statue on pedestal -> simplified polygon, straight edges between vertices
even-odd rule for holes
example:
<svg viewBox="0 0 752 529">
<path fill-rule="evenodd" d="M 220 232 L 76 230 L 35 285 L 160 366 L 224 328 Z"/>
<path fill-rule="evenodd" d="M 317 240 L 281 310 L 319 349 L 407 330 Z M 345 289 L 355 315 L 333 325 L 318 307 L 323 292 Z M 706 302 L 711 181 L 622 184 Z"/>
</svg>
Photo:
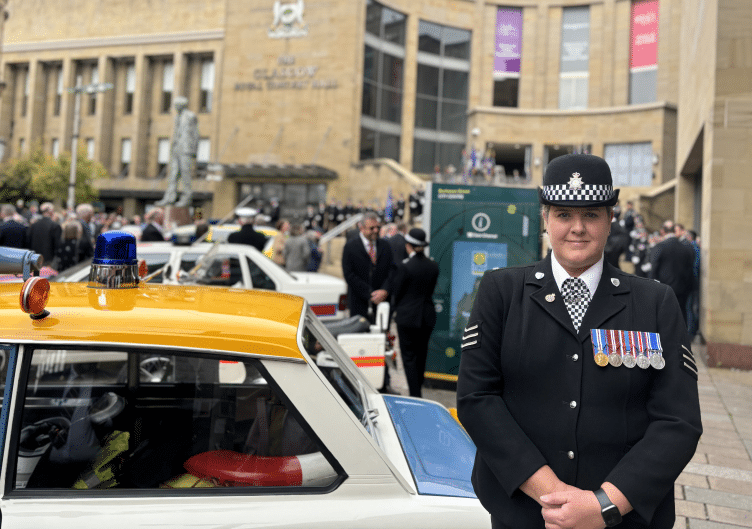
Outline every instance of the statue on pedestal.
<svg viewBox="0 0 752 529">
<path fill-rule="evenodd" d="M 158 206 L 174 205 L 179 207 L 190 206 L 192 194 L 191 187 L 192 179 L 196 169 L 196 157 L 198 148 L 199 134 L 196 114 L 188 109 L 188 99 L 182 96 L 177 96 L 174 102 L 174 108 L 176 112 L 171 146 L 167 188 L 162 199 L 154 204 Z M 183 184 L 179 201 L 177 196 L 178 180 Z"/>
</svg>

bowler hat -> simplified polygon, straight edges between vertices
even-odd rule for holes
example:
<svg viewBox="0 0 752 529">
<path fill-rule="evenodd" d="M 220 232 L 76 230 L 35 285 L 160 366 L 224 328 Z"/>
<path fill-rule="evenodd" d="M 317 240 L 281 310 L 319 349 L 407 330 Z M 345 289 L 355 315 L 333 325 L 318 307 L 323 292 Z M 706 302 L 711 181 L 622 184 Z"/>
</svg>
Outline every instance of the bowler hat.
<svg viewBox="0 0 752 529">
<path fill-rule="evenodd" d="M 412 228 L 405 237 L 405 241 L 413 246 L 418 247 L 423 247 L 429 244 L 426 240 L 426 235 L 425 231 L 419 228 Z"/>
<path fill-rule="evenodd" d="M 602 158 L 588 154 L 570 154 L 556 158 L 548 164 L 543 179 L 543 185 L 539 189 L 539 200 L 541 204 L 569 207 L 587 207 L 614 206 L 618 200 L 619 190 L 613 188 L 611 172 L 608 163 Z"/>
</svg>

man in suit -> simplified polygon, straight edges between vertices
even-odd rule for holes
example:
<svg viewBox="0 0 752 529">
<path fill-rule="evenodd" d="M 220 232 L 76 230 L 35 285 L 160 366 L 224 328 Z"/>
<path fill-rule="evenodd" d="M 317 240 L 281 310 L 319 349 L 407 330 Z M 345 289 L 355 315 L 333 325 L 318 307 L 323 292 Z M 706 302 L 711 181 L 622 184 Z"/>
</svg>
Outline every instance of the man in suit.
<svg viewBox="0 0 752 529">
<path fill-rule="evenodd" d="M 164 242 L 165 238 L 163 233 L 164 211 L 160 207 L 155 207 L 148 212 L 144 217 L 146 224 L 142 232 L 140 239 L 143 242 Z"/>
<path fill-rule="evenodd" d="M 261 251 L 263 251 L 268 238 L 254 229 L 254 218 L 249 215 L 244 215 L 239 217 L 239 221 L 241 225 L 241 229 L 238 231 L 230 234 L 228 238 L 228 243 L 241 244 L 247 244 L 252 246 Z M 261 213 L 255 216 L 261 222 L 264 217 Z"/>
<path fill-rule="evenodd" d="M 407 227 L 406 223 L 402 221 L 398 221 L 395 233 L 387 239 L 392 249 L 394 261 L 397 266 L 405 260 L 408 256 L 405 244 L 405 235 L 407 231 Z"/>
<path fill-rule="evenodd" d="M 396 267 L 393 259 L 391 247 L 387 240 L 379 237 L 380 223 L 378 216 L 373 211 L 367 211 L 359 224 L 360 233 L 347 240 L 343 248 L 342 263 L 343 276 L 348 286 L 347 298 L 350 315 L 359 315 L 368 319 L 372 324 L 375 320 L 376 305 L 387 300 L 391 291 L 391 284 Z M 390 386 L 390 375 L 387 367 L 383 387 L 379 390 L 386 393 L 395 393 Z"/>
<path fill-rule="evenodd" d="M 53 262 L 53 260 L 62 241 L 62 229 L 60 225 L 52 219 L 54 212 L 54 205 L 49 202 L 45 202 L 40 207 L 41 217 L 30 225 L 26 233 L 27 239 L 27 248 L 43 256 L 45 265 L 50 266 Z"/>
<path fill-rule="evenodd" d="M 393 299 L 401 356 L 408 384 L 410 396 L 421 397 L 429 340 L 436 322 L 436 312 L 432 297 L 439 274 L 438 264 L 423 252 L 428 243 L 424 229 L 413 228 L 404 236 L 406 253 L 410 256 L 398 265 L 393 287 Z"/>
<path fill-rule="evenodd" d="M 3 204 L 0 208 L 0 218 L 2 218 L 0 225 L 0 246 L 5 246 L 17 248 L 26 248 L 26 238 L 27 226 L 18 221 L 14 218 L 17 214 L 16 209 L 12 204 Z"/>
<path fill-rule="evenodd" d="M 539 193 L 543 218 L 553 251 L 545 260 L 525 266 L 489 271 L 483 276 L 463 338 L 457 393 L 459 418 L 477 447 L 472 482 L 482 504 L 490 512 L 494 529 L 527 529 L 547 527 L 604 527 L 672 529 L 675 521 L 674 482 L 694 454 L 702 430 L 699 405 L 696 364 L 688 342 L 681 309 L 671 288 L 660 283 L 630 275 L 603 261 L 603 253 L 618 192 L 613 189 L 610 168 L 601 157 L 575 153 L 554 159 L 547 167 Z"/>
<path fill-rule="evenodd" d="M 93 222 L 94 210 L 93 205 L 86 203 L 76 205 L 76 213 L 79 222 L 82 228 L 82 235 L 80 239 L 79 252 L 79 256 L 81 260 L 85 259 L 92 258 L 94 254 L 94 239 L 98 236 L 98 232 L 102 227 Z"/>
<path fill-rule="evenodd" d="M 385 239 L 379 237 L 380 223 L 377 215 L 372 212 L 366 212 L 360 223 L 360 234 L 347 241 L 343 249 L 342 264 L 343 276 L 348 285 L 348 307 L 351 315 L 360 315 L 366 317 L 373 323 L 375 318 L 375 306 L 388 298 L 391 287 L 391 281 L 396 267 L 393 260 L 391 247 Z"/>
<path fill-rule="evenodd" d="M 656 279 L 672 288 L 682 308 L 686 307 L 689 296 L 692 291 L 694 282 L 693 270 L 695 255 L 693 250 L 676 236 L 673 221 L 665 221 L 660 231 L 663 238 L 650 252 L 650 279 Z"/>
</svg>

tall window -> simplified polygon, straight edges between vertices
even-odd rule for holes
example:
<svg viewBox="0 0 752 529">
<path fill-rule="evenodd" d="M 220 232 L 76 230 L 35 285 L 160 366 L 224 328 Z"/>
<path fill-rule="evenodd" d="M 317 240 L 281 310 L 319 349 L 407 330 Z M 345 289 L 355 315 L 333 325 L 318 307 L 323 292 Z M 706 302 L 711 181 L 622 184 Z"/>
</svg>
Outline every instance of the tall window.
<svg viewBox="0 0 752 529">
<path fill-rule="evenodd" d="M 135 64 L 131 63 L 128 63 L 125 69 L 125 84 L 123 113 L 127 115 L 132 114 L 133 108 L 134 97 L 136 86 L 136 73 Z"/>
<path fill-rule="evenodd" d="M 165 61 L 163 64 L 162 76 L 161 105 L 161 113 L 169 113 L 172 102 L 175 81 L 174 76 L 174 66 L 172 61 Z"/>
<path fill-rule="evenodd" d="M 121 164 L 119 176 L 121 177 L 125 177 L 129 174 L 129 169 L 132 158 L 132 144 L 130 138 L 123 138 L 121 142 Z"/>
<path fill-rule="evenodd" d="M 590 19 L 588 6 L 563 7 L 560 64 L 559 109 L 582 109 L 587 108 L 588 94 L 589 64 Z"/>
<path fill-rule="evenodd" d="M 419 24 L 418 63 L 416 95 L 413 171 L 420 173 L 433 173 L 435 166 L 445 167 L 450 164 L 460 167 L 466 138 L 470 57 L 471 31 L 445 26 L 421 20 Z"/>
<path fill-rule="evenodd" d="M 399 160 L 399 148 L 401 132 L 405 44 L 405 15 L 385 7 L 374 1 L 369 1 L 367 5 L 365 46 L 364 53 L 364 72 L 361 123 L 360 159 L 366 159 L 382 157 Z"/>
<path fill-rule="evenodd" d="M 27 113 L 28 103 L 30 92 L 30 73 L 28 68 L 23 69 L 19 71 L 23 77 L 23 90 L 21 106 L 21 116 L 26 116 Z"/>
<path fill-rule="evenodd" d="M 57 138 L 53 138 L 51 144 L 51 151 L 53 158 L 57 159 L 59 156 L 60 152 L 60 148 L 59 139 Z"/>
<path fill-rule="evenodd" d="M 86 146 L 87 159 L 92 160 L 94 160 L 95 152 L 95 142 L 94 138 L 87 138 L 85 142 Z"/>
<path fill-rule="evenodd" d="M 53 108 L 53 116 L 59 116 L 61 111 L 62 99 L 64 88 L 63 68 L 61 64 L 56 67 L 56 87 L 54 103 Z"/>
<path fill-rule="evenodd" d="M 200 94 L 199 112 L 211 112 L 213 103 L 213 93 L 215 78 L 215 70 L 213 58 L 207 58 L 201 61 Z"/>
<path fill-rule="evenodd" d="M 493 106 L 517 107 L 522 43 L 522 8 L 498 8 L 497 13 L 494 64 L 494 91 Z"/>
<path fill-rule="evenodd" d="M 93 91 L 89 96 L 89 106 L 88 115 L 96 115 L 96 106 L 97 92 Z M 98 67 L 95 63 L 91 68 L 90 77 L 90 81 L 91 85 L 95 85 L 99 83 L 99 76 Z"/>
<path fill-rule="evenodd" d="M 652 145 L 649 141 L 642 143 L 604 145 L 604 157 L 610 167 L 612 173 L 614 186 L 641 186 L 646 187 L 652 185 L 653 171 L 653 158 Z"/>
<path fill-rule="evenodd" d="M 166 176 L 167 168 L 170 156 L 170 140 L 167 138 L 159 138 L 157 146 L 157 176 L 161 178 Z"/>
<path fill-rule="evenodd" d="M 210 156 L 211 140 L 208 138 L 200 138 L 198 144 L 196 161 L 198 163 L 207 164 L 210 160 Z"/>
<path fill-rule="evenodd" d="M 632 4 L 631 34 L 630 49 L 630 83 L 629 100 L 630 104 L 648 103 L 656 100 L 658 44 L 659 10 L 659 0 L 639 0 Z"/>
</svg>

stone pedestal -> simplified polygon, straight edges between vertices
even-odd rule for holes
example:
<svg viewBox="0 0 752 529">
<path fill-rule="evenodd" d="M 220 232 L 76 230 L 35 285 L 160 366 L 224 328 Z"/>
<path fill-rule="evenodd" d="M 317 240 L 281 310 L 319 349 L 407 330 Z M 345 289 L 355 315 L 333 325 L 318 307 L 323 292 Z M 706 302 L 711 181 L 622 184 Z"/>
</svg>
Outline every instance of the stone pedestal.
<svg viewBox="0 0 752 529">
<path fill-rule="evenodd" d="M 180 226 L 192 224 L 191 216 L 189 211 L 189 207 L 180 207 L 168 205 L 164 209 L 164 225 L 165 229 L 170 231 Z"/>
</svg>

